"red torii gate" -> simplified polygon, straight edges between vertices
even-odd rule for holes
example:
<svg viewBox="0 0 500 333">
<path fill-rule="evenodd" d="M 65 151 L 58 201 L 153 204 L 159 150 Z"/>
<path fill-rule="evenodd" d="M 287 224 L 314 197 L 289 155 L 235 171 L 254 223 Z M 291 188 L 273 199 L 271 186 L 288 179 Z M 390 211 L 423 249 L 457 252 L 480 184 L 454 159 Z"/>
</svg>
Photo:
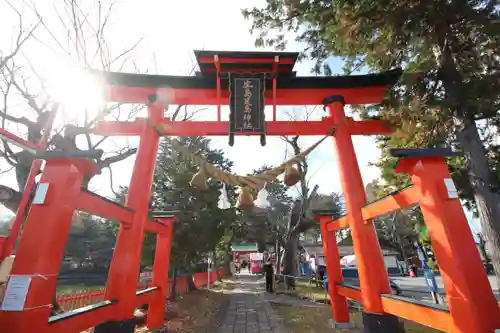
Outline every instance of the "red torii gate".
<svg viewBox="0 0 500 333">
<path fill-rule="evenodd" d="M 99 122 L 93 132 L 100 135 L 140 135 L 140 141 L 126 204 L 122 206 L 80 189 L 82 177 L 96 172 L 90 161 L 79 159 L 49 159 L 43 172 L 39 187 L 40 196 L 30 209 L 19 245 L 9 284 L 18 276 L 31 277 L 31 282 L 25 304 L 17 311 L 0 310 L 0 328 L 8 327 L 11 333 L 38 332 L 78 332 L 104 322 L 129 320 L 138 304 L 149 303 L 148 327 L 162 328 L 173 217 L 166 224 L 148 219 L 148 207 L 158 144 L 161 135 L 147 122 L 172 125 L 166 134 L 174 136 L 203 136 L 228 135 L 233 123 L 221 120 L 220 104 L 228 104 L 230 75 L 246 75 L 261 74 L 265 85 L 273 88 L 265 90 L 265 105 L 273 105 L 273 117 L 254 133 L 233 131 L 232 135 L 323 135 L 336 125 L 335 142 L 348 216 L 336 221 L 319 215 L 326 257 L 333 319 L 338 326 L 350 322 L 346 298 L 356 299 L 363 304 L 366 332 L 397 331 L 395 318 L 392 314 L 449 332 L 492 332 L 499 324 L 498 305 L 490 287 L 458 199 L 448 197 L 443 180 L 450 177 L 443 157 L 431 152 L 405 152 L 398 171 L 411 173 L 414 186 L 366 206 L 366 198 L 352 142 L 351 135 L 384 135 L 392 132 L 387 123 L 381 120 L 355 121 L 345 115 L 344 104 L 377 104 L 401 75 L 399 70 L 378 74 L 329 77 L 298 77 L 292 72 L 298 53 L 232 52 L 195 51 L 201 72 L 191 77 L 147 75 L 95 72 L 106 79 L 108 100 L 114 102 L 147 104 L 149 121 L 138 119 L 132 122 Z M 446 288 L 449 311 L 418 305 L 390 295 L 390 287 L 382 255 L 372 223 L 374 217 L 414 203 L 421 205 L 440 266 Z M 120 229 L 107 284 L 105 302 L 49 318 L 51 298 L 55 291 L 57 276 L 73 214 L 76 208 L 120 222 Z M 170 104 L 185 105 L 218 105 L 217 121 L 173 122 L 164 117 L 164 108 L 157 100 L 158 88 L 170 87 Z M 334 231 L 346 227 L 351 228 L 359 269 L 361 290 L 343 283 Z M 145 231 L 159 232 L 153 275 L 153 287 L 136 292 L 143 235 Z M 330 115 L 318 121 L 276 121 L 276 105 L 325 105 Z"/>
</svg>

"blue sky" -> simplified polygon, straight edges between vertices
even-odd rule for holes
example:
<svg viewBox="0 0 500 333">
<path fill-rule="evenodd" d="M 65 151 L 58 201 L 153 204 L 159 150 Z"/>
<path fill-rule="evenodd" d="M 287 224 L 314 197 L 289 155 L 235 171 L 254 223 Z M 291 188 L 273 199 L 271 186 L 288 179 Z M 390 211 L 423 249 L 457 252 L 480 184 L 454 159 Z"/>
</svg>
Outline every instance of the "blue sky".
<svg viewBox="0 0 500 333">
<path fill-rule="evenodd" d="M 263 0 L 215 0 L 211 1 L 193 0 L 174 1 L 150 0 L 121 0 L 115 7 L 107 34 L 107 41 L 111 50 L 118 54 L 141 38 L 141 42 L 131 55 L 131 61 L 124 67 L 124 71 L 133 71 L 132 62 L 143 72 L 171 75 L 187 75 L 193 66 L 192 49 L 216 50 L 249 51 L 254 50 L 254 37 L 249 34 L 250 22 L 243 19 L 240 13 L 241 8 L 263 5 Z M 267 147 L 261 147 L 258 138 L 237 137 L 234 147 L 227 146 L 227 137 L 213 138 L 213 145 L 224 150 L 229 158 L 235 162 L 235 172 L 242 174 L 248 173 L 264 164 L 275 165 L 280 163 L 291 154 L 285 150 L 285 143 L 277 138 L 268 138 Z M 308 160 L 310 167 L 309 180 L 312 186 L 318 183 L 322 193 L 342 192 L 332 140 L 327 140 L 311 154 Z M 375 144 L 374 138 L 357 136 L 353 140 L 363 178 L 365 184 L 380 176 L 378 169 L 367 165 L 379 159 L 380 153 Z M 72 65 L 64 56 L 39 44 L 29 44 L 25 50 L 26 54 L 36 55 L 33 60 L 35 66 L 48 75 L 55 72 L 64 73 L 61 64 Z M 114 186 L 128 184 L 133 166 L 134 158 L 130 158 L 113 166 Z M 111 196 L 108 170 L 101 175 L 94 178 L 90 185 L 92 190 L 106 196 Z M 38 8 L 47 18 L 48 24 L 57 24 L 57 18 L 48 19 L 55 14 L 53 5 L 57 0 L 37 2 Z M 138 142 L 137 138 L 120 138 L 109 141 L 108 147 L 124 145 L 136 146 Z M 278 109 L 278 118 L 286 120 L 285 111 L 289 112 L 300 118 L 305 111 L 302 107 Z M 310 75 L 313 62 L 302 62 L 295 67 L 299 75 Z M 215 109 L 211 108 L 198 116 L 199 119 L 215 120 Z M 289 35 L 290 43 L 286 51 L 301 51 L 304 47 L 293 41 L 293 36 Z M 306 148 L 316 141 L 319 137 L 302 137 L 300 143 L 302 148 Z M 330 59 L 330 64 L 334 72 L 341 73 L 342 62 L 338 59 Z M 4 184 L 14 186 L 15 182 L 13 175 L 5 174 L 0 180 Z M 318 119 L 325 114 L 320 107 L 316 107 L 311 119 Z M 224 108 L 224 115 L 228 116 L 228 109 Z M 0 28 L 8 29 L 0 23 Z"/>
</svg>

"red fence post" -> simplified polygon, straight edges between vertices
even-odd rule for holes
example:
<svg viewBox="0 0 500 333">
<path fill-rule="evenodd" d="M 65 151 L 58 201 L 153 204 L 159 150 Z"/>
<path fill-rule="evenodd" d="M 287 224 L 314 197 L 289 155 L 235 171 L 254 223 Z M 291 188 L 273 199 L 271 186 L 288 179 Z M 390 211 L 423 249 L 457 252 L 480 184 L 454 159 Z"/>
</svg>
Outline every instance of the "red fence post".
<svg viewBox="0 0 500 333">
<path fill-rule="evenodd" d="M 344 109 L 345 102 L 343 96 L 331 96 L 324 99 L 324 104 L 328 106 L 331 118 L 338 125 L 334 138 L 341 181 L 345 199 L 347 216 L 353 241 L 353 245 L 357 263 L 363 302 L 363 320 L 366 332 L 377 332 L 390 331 L 395 333 L 400 331 L 400 326 L 396 317 L 384 313 L 380 294 L 391 293 L 388 275 L 383 257 L 374 227 L 371 221 L 364 221 L 361 209 L 366 203 L 366 195 L 355 152 Z"/>
<path fill-rule="evenodd" d="M 456 327 L 463 333 L 469 332 L 490 333 L 496 329 L 500 328 L 500 310 L 483 266 L 469 226 L 457 194 L 453 189 L 448 189 L 446 184 L 453 184 L 447 165 L 443 157 L 403 158 L 398 167 L 397 172 L 408 172 L 411 176 L 414 186 L 420 189 L 421 200 L 420 205 L 438 263 L 444 284 L 451 315 Z"/>
</svg>

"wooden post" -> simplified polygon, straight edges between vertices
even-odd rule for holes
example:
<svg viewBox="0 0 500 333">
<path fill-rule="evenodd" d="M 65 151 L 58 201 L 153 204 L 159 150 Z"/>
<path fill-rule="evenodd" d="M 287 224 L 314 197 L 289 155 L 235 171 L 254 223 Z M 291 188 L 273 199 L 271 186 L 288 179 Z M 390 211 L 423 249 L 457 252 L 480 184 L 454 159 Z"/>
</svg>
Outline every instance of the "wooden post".
<svg viewBox="0 0 500 333">
<path fill-rule="evenodd" d="M 153 285 L 160 287 L 161 292 L 158 297 L 153 298 L 149 305 L 147 321 L 148 328 L 164 328 L 164 319 L 166 299 L 169 295 L 169 283 L 168 278 L 171 247 L 173 226 L 174 220 L 173 218 L 168 221 L 168 229 L 166 233 L 162 233 L 157 235 L 155 256 L 153 268 Z"/>
<path fill-rule="evenodd" d="M 47 161 L 46 166 L 41 178 L 39 185 L 23 230 L 23 234 L 18 246 L 9 281 L 8 283 L 26 283 L 29 287 L 23 309 L 5 311 L 7 299 L 4 299 L 0 313 L 0 327 L 7 328 L 8 333 L 15 333 L 36 332 L 42 330 L 47 325 L 53 298 L 56 291 L 57 279 L 76 204 L 83 178 L 91 169 L 91 162 L 63 159 Z"/>
<path fill-rule="evenodd" d="M 396 171 L 410 173 L 413 184 L 419 189 L 421 198 L 420 205 L 438 263 L 445 288 L 447 300 L 454 323 L 459 332 L 491 333 L 496 329 L 500 328 L 500 310 L 481 261 L 479 253 L 459 199 L 450 176 L 447 165 L 443 157 L 414 157 L 402 159 Z"/>
<path fill-rule="evenodd" d="M 343 283 L 343 276 L 340 264 L 340 260 L 335 231 L 328 231 L 326 223 L 330 221 L 332 217 L 324 216 L 319 217 L 322 236 L 322 241 L 326 262 L 328 282 L 328 292 L 330 297 L 330 301 L 333 321 L 334 321 L 335 328 L 342 329 L 351 326 L 349 322 L 349 311 L 347 301 L 345 297 L 338 294 L 337 289 L 337 283 Z"/>
<path fill-rule="evenodd" d="M 145 223 L 148 217 L 148 211 L 156 157 L 159 141 L 159 135 L 152 126 L 144 122 L 128 193 L 126 206 L 134 210 L 134 218 L 131 228 L 120 225 L 117 240 L 106 287 L 106 299 L 119 300 L 118 309 L 115 320 L 125 320 L 132 317 L 135 306 L 136 287 L 138 283 L 140 262 Z M 163 107 L 152 103 L 149 107 L 149 116 L 155 121 L 163 118 Z"/>
<path fill-rule="evenodd" d="M 380 294 L 391 293 L 388 276 L 383 257 L 373 225 L 370 221 L 364 221 L 361 209 L 366 203 L 366 196 L 350 132 L 346 122 L 346 116 L 344 110 L 344 98 L 340 96 L 331 96 L 324 99 L 324 103 L 328 108 L 331 117 L 338 127 L 334 135 L 335 139 L 335 144 L 340 175 L 346 206 L 347 216 L 349 222 L 358 269 L 363 303 L 364 307 L 363 320 L 366 332 L 374 333 L 385 332 L 400 332 L 401 330 L 397 317 L 384 313 Z"/>
</svg>

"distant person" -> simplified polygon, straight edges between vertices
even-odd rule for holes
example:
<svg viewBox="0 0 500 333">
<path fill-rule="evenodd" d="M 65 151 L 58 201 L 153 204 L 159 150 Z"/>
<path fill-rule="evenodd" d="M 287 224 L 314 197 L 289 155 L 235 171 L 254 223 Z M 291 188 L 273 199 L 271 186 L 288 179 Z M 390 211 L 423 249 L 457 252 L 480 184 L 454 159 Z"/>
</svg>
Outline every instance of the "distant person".
<svg viewBox="0 0 500 333">
<path fill-rule="evenodd" d="M 412 263 L 410 267 L 410 277 L 415 277 L 419 276 L 417 274 L 417 271 L 418 273 L 416 265 Z"/>
<path fill-rule="evenodd" d="M 319 257 L 316 259 L 317 267 L 316 265 L 317 275 L 318 279 L 321 281 L 323 280 L 325 275 L 326 275 L 326 264 L 323 257 Z"/>
<path fill-rule="evenodd" d="M 274 271 L 271 259 L 269 258 L 263 268 L 265 274 L 266 284 L 266 291 L 267 291 L 271 293 L 273 292 L 273 287 Z"/>
<path fill-rule="evenodd" d="M 315 256 L 311 256 L 309 260 L 310 274 L 310 276 L 316 276 L 317 269 L 316 264 L 316 260 Z"/>
<path fill-rule="evenodd" d="M 408 275 L 406 273 L 406 271 L 402 263 L 398 263 L 398 267 L 400 272 L 400 275 L 404 277 L 404 276 Z"/>
<path fill-rule="evenodd" d="M 237 261 L 236 263 L 235 261 L 235 266 L 236 272 L 238 275 L 241 271 L 241 265 L 239 261 Z"/>
</svg>

